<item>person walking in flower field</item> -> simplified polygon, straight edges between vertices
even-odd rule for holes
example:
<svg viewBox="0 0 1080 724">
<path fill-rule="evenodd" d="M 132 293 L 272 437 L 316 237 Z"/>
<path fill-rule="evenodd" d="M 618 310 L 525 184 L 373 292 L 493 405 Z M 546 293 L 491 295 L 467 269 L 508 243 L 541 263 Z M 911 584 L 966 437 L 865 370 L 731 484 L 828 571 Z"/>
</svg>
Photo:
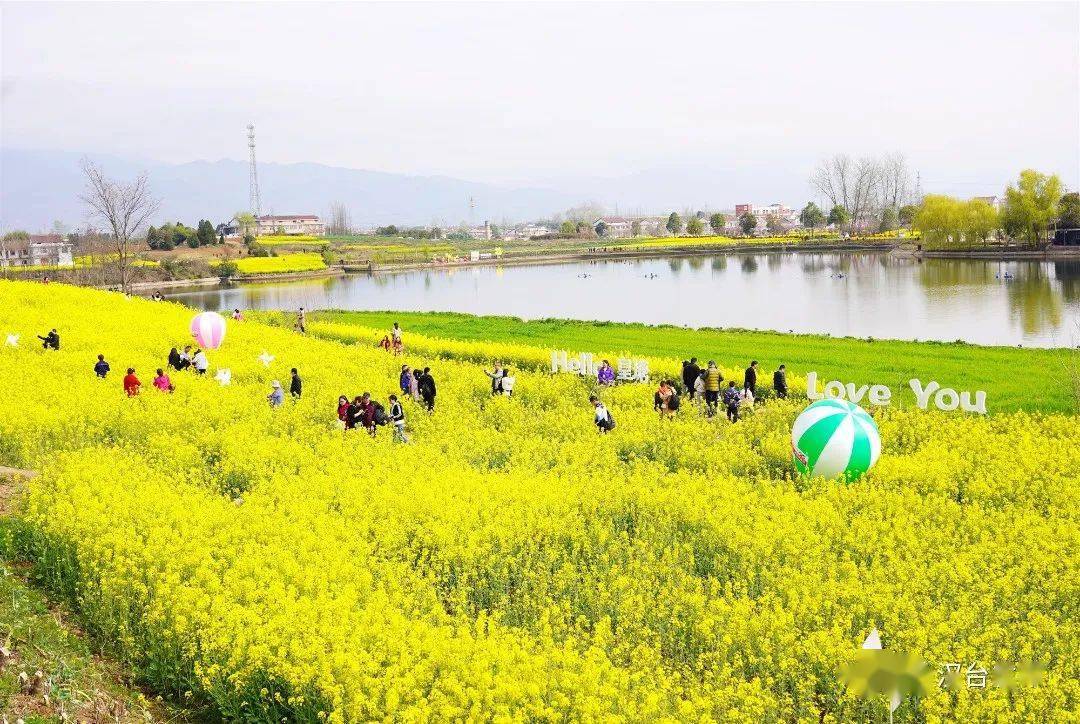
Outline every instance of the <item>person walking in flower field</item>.
<svg viewBox="0 0 1080 724">
<path fill-rule="evenodd" d="M 275 408 L 283 404 L 284 398 L 284 393 L 280 381 L 274 379 L 271 384 L 272 390 L 267 396 L 270 406 Z"/>
<path fill-rule="evenodd" d="M 409 382 L 410 385 L 409 392 L 415 402 L 419 403 L 423 400 L 420 391 L 420 380 L 422 376 L 421 370 L 417 369 L 412 370 L 412 377 Z"/>
<path fill-rule="evenodd" d="M 733 379 L 724 391 L 723 396 L 723 400 L 726 410 L 727 419 L 732 422 L 737 422 L 738 419 L 739 407 L 743 400 L 743 395 L 741 391 L 737 389 L 735 381 Z"/>
<path fill-rule="evenodd" d="M 758 362 L 755 359 L 745 371 L 744 376 L 744 382 L 743 386 L 744 392 L 749 392 L 751 401 L 756 397 L 757 371 Z"/>
<path fill-rule="evenodd" d="M 179 355 L 179 360 L 176 369 L 181 370 L 186 369 L 192 366 L 192 352 L 191 354 L 192 347 L 188 344 Z"/>
<path fill-rule="evenodd" d="M 136 376 L 134 368 L 127 368 L 127 373 L 123 380 L 123 387 L 125 392 L 128 397 L 133 397 L 137 395 L 141 386 L 141 383 Z"/>
<path fill-rule="evenodd" d="M 774 390 L 778 399 L 785 399 L 788 395 L 788 386 L 786 376 L 786 365 L 781 364 L 774 373 L 773 378 L 773 384 Z"/>
<path fill-rule="evenodd" d="M 615 382 L 615 372 L 608 360 L 603 360 L 602 363 L 597 372 L 597 380 L 599 385 L 604 386 L 612 386 Z"/>
<path fill-rule="evenodd" d="M 722 374 L 714 361 L 710 360 L 705 371 L 705 398 L 707 409 L 707 416 L 710 417 L 714 416 L 717 410 L 720 396 L 720 389 L 721 383 L 724 379 Z"/>
<path fill-rule="evenodd" d="M 391 332 L 392 351 L 395 356 L 402 354 L 403 350 L 402 331 L 398 323 L 399 322 L 394 322 Z"/>
<path fill-rule="evenodd" d="M 302 334 L 306 334 L 306 315 L 304 307 L 301 306 L 298 311 L 295 323 L 295 329 Z"/>
<path fill-rule="evenodd" d="M 170 393 L 174 391 L 174 388 L 168 375 L 160 368 L 156 369 L 156 375 L 152 383 L 155 388 L 161 391 Z"/>
<path fill-rule="evenodd" d="M 196 373 L 202 375 L 206 374 L 209 365 L 207 357 L 202 349 L 197 349 L 193 357 L 192 356 L 191 366 L 195 369 Z"/>
<path fill-rule="evenodd" d="M 396 394 L 389 395 L 390 408 L 389 415 L 390 420 L 393 425 L 393 440 L 398 442 L 407 443 L 409 442 L 408 438 L 405 433 L 405 415 L 403 407 Z"/>
<path fill-rule="evenodd" d="M 693 402 L 696 392 L 695 385 L 696 381 L 700 375 L 701 370 L 697 362 L 697 358 L 693 357 L 689 360 L 683 362 L 682 377 L 688 398 Z"/>
<path fill-rule="evenodd" d="M 358 420 L 373 438 L 376 433 L 375 421 L 376 407 L 369 392 L 364 392 L 361 398 L 360 407 L 360 419 Z"/>
<path fill-rule="evenodd" d="M 609 432 L 614 428 L 615 422 L 609 411 L 596 395 L 591 395 L 589 399 L 594 408 L 594 423 L 602 435 Z"/>
<path fill-rule="evenodd" d="M 672 418 L 679 407 L 679 397 L 675 390 L 672 382 L 665 380 L 660 383 L 659 388 L 654 395 L 654 409 L 659 413 L 661 418 Z"/>
<path fill-rule="evenodd" d="M 413 376 L 410 367 L 407 365 L 402 365 L 399 380 L 399 389 L 403 395 L 409 395 L 411 388 Z"/>
<path fill-rule="evenodd" d="M 38 339 L 43 341 L 42 347 L 45 349 L 52 349 L 58 351 L 60 348 L 60 338 L 56 329 L 54 328 L 45 336 L 38 335 Z"/>
<path fill-rule="evenodd" d="M 290 390 L 290 394 L 293 399 L 298 400 L 302 397 L 302 381 L 296 368 L 291 368 Z"/>
<path fill-rule="evenodd" d="M 109 363 L 105 359 L 103 354 L 98 354 L 97 361 L 94 366 L 94 372 L 98 378 L 105 379 L 111 369 Z"/>
<path fill-rule="evenodd" d="M 484 370 L 485 375 L 491 379 L 491 394 L 494 396 L 502 393 L 502 383 L 505 372 L 500 362 L 496 361 L 494 364 L 494 369 L 490 372 Z"/>
<path fill-rule="evenodd" d="M 429 412 L 433 412 L 434 409 L 437 390 L 435 382 L 429 367 L 425 367 L 418 380 L 419 391 L 423 401 Z"/>
<path fill-rule="evenodd" d="M 177 371 L 182 370 L 182 359 L 180 353 L 176 347 L 172 347 L 167 358 L 167 365 Z"/>
</svg>

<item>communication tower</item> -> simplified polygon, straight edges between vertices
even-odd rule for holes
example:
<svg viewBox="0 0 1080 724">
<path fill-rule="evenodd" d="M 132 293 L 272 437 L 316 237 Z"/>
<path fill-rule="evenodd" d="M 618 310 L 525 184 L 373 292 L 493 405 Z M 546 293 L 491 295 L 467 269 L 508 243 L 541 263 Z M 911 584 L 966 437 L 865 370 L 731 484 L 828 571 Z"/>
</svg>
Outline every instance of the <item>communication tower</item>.
<svg viewBox="0 0 1080 724">
<path fill-rule="evenodd" d="M 260 196 L 257 175 L 257 171 L 255 147 L 255 128 L 253 123 L 247 126 L 248 134 L 248 143 L 250 160 L 249 165 L 249 204 L 251 212 L 257 220 L 260 215 Z"/>
</svg>

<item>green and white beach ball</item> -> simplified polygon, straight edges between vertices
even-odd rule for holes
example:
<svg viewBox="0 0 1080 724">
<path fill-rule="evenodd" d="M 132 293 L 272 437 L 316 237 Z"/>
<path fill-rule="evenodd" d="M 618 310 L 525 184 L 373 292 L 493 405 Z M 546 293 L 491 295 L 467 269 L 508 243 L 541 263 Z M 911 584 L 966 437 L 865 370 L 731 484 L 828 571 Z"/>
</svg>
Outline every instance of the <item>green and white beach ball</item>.
<svg viewBox="0 0 1080 724">
<path fill-rule="evenodd" d="M 849 401 L 838 399 L 823 399 L 810 404 L 795 420 L 791 436 L 794 464 L 799 472 L 832 478 L 842 476 L 850 481 L 868 471 L 878 460 L 881 448 L 880 437 L 876 423 L 866 411 Z"/>
</svg>

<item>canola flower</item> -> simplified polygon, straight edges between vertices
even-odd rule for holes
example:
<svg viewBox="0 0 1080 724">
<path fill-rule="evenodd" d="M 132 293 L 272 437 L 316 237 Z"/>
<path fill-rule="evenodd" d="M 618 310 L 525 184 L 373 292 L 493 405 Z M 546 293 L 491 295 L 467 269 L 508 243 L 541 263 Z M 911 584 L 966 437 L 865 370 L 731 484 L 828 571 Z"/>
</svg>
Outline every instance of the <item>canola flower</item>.
<svg viewBox="0 0 1080 724">
<path fill-rule="evenodd" d="M 1038 686 L 934 691 L 897 709 L 897 721 L 1075 721 L 1080 697 L 1080 420 L 1060 415 L 953 416 L 904 408 L 877 412 L 884 450 L 877 466 L 857 485 L 794 477 L 788 435 L 800 401 L 772 401 L 737 424 L 705 419 L 689 405 L 671 422 L 652 413 L 651 386 L 627 385 L 600 392 L 620 423 L 613 433 L 599 437 L 592 426 L 588 381 L 522 365 L 513 398 L 492 398 L 478 359 L 546 359 L 544 351 L 415 339 L 406 331 L 406 356 L 396 357 L 348 338 L 322 340 L 251 320 L 233 324 L 206 377 L 174 373 L 175 392 L 124 397 L 118 374 L 99 381 L 90 370 L 97 354 L 144 375 L 161 364 L 169 347 L 187 342 L 191 309 L 74 287 L 0 281 L 0 333 L 21 335 L 18 347 L 0 346 L 0 464 L 41 470 L 3 541 L 6 554 L 28 560 L 35 580 L 75 606 L 88 633 L 163 694 L 211 704 L 225 720 L 367 721 L 384 720 L 864 721 L 885 719 L 885 702 L 858 699 L 838 675 L 870 627 L 878 627 L 888 649 L 913 653 L 931 662 L 1044 661 L 1048 669 Z M 384 402 L 403 363 L 432 367 L 440 389 L 434 415 L 406 402 L 413 443 L 396 446 L 383 428 L 375 439 L 335 428 L 336 396 L 369 390 Z M 304 397 L 272 410 L 263 400 L 270 379 L 286 379 L 292 366 L 304 377 Z M 62 350 L 46 351 L 30 341 L 53 326 L 62 334 Z M 232 370 L 232 385 L 222 387 L 212 377 L 221 367 Z"/>
<path fill-rule="evenodd" d="M 325 269 L 326 265 L 321 255 L 314 253 L 295 253 L 268 257 L 245 257 L 234 260 L 238 270 L 242 274 L 266 274 L 311 271 Z M 221 261 L 211 263 L 215 265 L 221 263 Z"/>
</svg>

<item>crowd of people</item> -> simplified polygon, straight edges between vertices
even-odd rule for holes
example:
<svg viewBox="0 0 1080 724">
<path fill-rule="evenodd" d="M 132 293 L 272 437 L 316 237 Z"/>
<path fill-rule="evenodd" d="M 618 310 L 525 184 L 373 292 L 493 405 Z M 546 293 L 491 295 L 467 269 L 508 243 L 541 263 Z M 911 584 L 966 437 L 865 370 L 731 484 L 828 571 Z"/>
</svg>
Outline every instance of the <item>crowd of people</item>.
<svg viewBox="0 0 1080 724">
<path fill-rule="evenodd" d="M 738 386 L 736 380 L 730 380 L 724 385 L 725 379 L 715 361 L 709 360 L 704 368 L 699 365 L 697 358 L 682 361 L 682 386 L 669 379 L 661 380 L 653 398 L 654 410 L 663 418 L 673 418 L 681 407 L 683 393 L 693 403 L 703 404 L 706 417 L 716 416 L 722 404 L 728 421 L 737 422 L 742 409 L 752 409 L 758 396 L 758 361 L 753 360 L 744 372 L 742 388 Z M 594 424 L 604 434 L 614 428 L 614 421 L 610 412 L 595 394 L 589 397 L 595 411 Z M 788 394 L 786 365 L 781 364 L 773 374 L 772 389 L 777 398 L 786 398 Z M 602 387 L 615 385 L 615 373 L 608 360 L 603 360 L 597 371 L 597 385 Z"/>
<path fill-rule="evenodd" d="M 681 408 L 684 394 L 691 403 L 703 406 L 706 417 L 714 417 L 722 404 L 728 421 L 737 422 L 742 409 L 752 409 L 758 396 L 759 363 L 754 359 L 745 370 L 741 388 L 734 379 L 727 381 L 715 361 L 710 360 L 703 368 L 695 357 L 682 362 L 682 386 L 669 379 L 661 380 L 653 396 L 654 410 L 663 418 L 673 418 Z M 429 412 L 434 412 L 437 388 L 430 366 L 418 369 L 402 364 L 398 384 L 402 396 L 388 395 L 389 410 L 368 392 L 352 397 L 340 395 L 337 404 L 337 420 L 344 430 L 362 428 L 374 437 L 379 426 L 392 426 L 394 441 L 407 442 L 404 399 L 411 399 Z M 196 374 L 205 375 L 209 367 L 209 359 L 201 348 L 185 345 L 183 349 L 171 348 L 167 358 L 167 368 L 179 373 L 190 368 Z M 513 396 L 516 380 L 510 367 L 496 360 L 491 371 L 482 370 L 489 379 L 492 396 Z M 594 423 L 601 433 L 608 433 L 616 427 L 614 417 L 597 395 L 588 397 L 594 409 Z M 388 334 L 379 345 L 398 356 L 404 349 L 401 326 L 396 321 Z M 778 399 L 788 397 L 786 365 L 782 364 L 773 372 L 772 391 Z M 616 372 L 608 360 L 603 360 L 597 369 L 596 382 L 599 387 L 610 387 L 616 383 Z M 130 397 L 138 395 L 142 386 L 134 368 L 129 367 L 123 381 L 124 393 Z M 171 393 L 176 389 L 171 378 L 163 368 L 157 368 L 152 384 L 159 391 Z M 266 399 L 271 407 L 278 407 L 285 403 L 285 391 L 279 380 L 273 380 Z M 291 368 L 289 394 L 292 399 L 299 400 L 303 392 L 303 384 L 297 368 Z M 45 349 L 60 350 L 60 336 L 55 328 L 39 337 Z M 106 379 L 112 367 L 101 353 L 92 369 L 98 378 Z M 294 327 L 297 332 L 306 333 L 306 314 L 302 306 L 298 311 Z M 239 309 L 234 309 L 232 316 L 235 321 L 244 319 Z"/>
</svg>

